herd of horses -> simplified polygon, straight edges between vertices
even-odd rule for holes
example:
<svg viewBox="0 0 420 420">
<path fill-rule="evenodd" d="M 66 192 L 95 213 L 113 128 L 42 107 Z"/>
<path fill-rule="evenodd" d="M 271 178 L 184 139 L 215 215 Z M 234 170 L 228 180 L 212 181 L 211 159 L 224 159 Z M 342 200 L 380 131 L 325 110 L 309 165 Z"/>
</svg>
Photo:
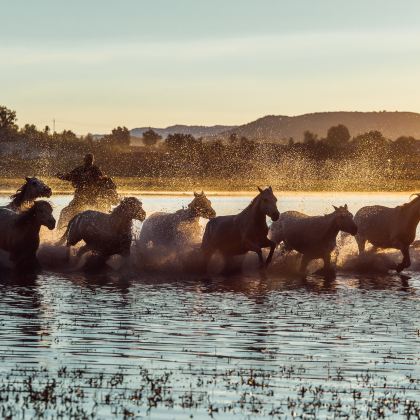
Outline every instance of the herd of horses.
<svg viewBox="0 0 420 420">
<path fill-rule="evenodd" d="M 371 243 L 374 248 L 393 248 L 401 251 L 403 259 L 395 268 L 398 273 L 411 265 L 409 247 L 415 241 L 416 229 L 420 219 L 420 195 L 416 194 L 409 202 L 393 208 L 376 205 L 363 207 L 353 216 L 346 205 L 334 208 L 331 213 L 320 216 L 311 216 L 295 211 L 279 212 L 273 189 L 269 187 L 265 189 L 258 188 L 258 193 L 246 208 L 236 215 L 218 216 L 204 192 L 196 193 L 188 206 L 173 213 L 158 212 L 147 217 L 140 200 L 135 197 L 122 198 L 117 206 L 109 212 L 86 210 L 75 215 L 68 223 L 57 245 L 65 245 L 68 249 L 83 241 L 83 245 L 78 249 L 77 258 L 89 252 L 104 263 L 113 255 L 129 256 L 133 245 L 132 221 L 137 219 L 143 223 L 135 244 L 140 255 L 145 255 L 152 250 L 159 250 L 163 258 L 165 253 L 184 246 L 192 237 L 199 238 L 199 260 L 201 269 L 206 270 L 213 255 L 218 252 L 223 258 L 227 268 L 234 257 L 253 252 L 257 254 L 260 269 L 265 269 L 272 260 L 275 249 L 280 246 L 282 253 L 293 250 L 302 254 L 300 273 L 305 276 L 308 263 L 314 259 L 322 259 L 324 263 L 323 272 L 328 273 L 335 271 L 331 263 L 331 255 L 337 245 L 337 237 L 340 231 L 355 237 L 360 253 L 364 253 L 366 242 Z M 9 204 L 0 208 L 0 249 L 9 253 L 9 259 L 17 270 L 41 270 L 37 257 L 40 240 L 40 230 L 42 225 L 53 231 L 56 226 L 52 205 L 47 201 L 38 199 L 51 197 L 53 191 L 39 179 L 27 177 L 23 186 L 13 195 Z M 200 218 L 208 219 L 203 236 L 201 236 Z M 264 261 L 263 249 L 270 249 Z M 273 222 L 267 226 L 267 217 Z"/>
</svg>

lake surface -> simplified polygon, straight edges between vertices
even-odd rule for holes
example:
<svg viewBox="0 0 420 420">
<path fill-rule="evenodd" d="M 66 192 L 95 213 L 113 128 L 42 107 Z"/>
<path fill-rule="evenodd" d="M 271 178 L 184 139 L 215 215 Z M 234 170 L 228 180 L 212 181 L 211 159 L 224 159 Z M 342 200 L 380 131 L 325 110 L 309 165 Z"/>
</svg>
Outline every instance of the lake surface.
<svg viewBox="0 0 420 420">
<path fill-rule="evenodd" d="M 0 287 L 0 416 L 53 418 L 61 415 L 65 417 L 132 418 L 144 417 L 172 419 L 199 418 L 309 418 L 360 417 L 419 418 L 420 409 L 420 252 L 412 249 L 413 267 L 401 276 L 386 270 L 386 264 L 401 258 L 396 252 L 360 264 L 348 245 L 339 252 L 337 279 L 329 281 L 313 274 L 304 282 L 289 269 L 294 262 L 293 258 L 286 264 L 277 257 L 272 269 L 263 275 L 254 270 L 251 257 L 244 273 L 229 277 L 185 275 L 178 271 L 168 272 L 114 271 L 88 276 L 80 272 L 46 271 L 31 281 L 12 280 L 4 274 Z M 313 214 L 329 212 L 332 204 L 339 205 L 346 203 L 353 212 L 363 205 L 378 203 L 391 206 L 407 201 L 407 194 L 302 194 L 278 194 L 280 211 L 293 209 Z M 142 196 L 144 209 L 149 213 L 159 210 L 173 211 L 189 203 L 188 196 Z M 251 197 L 211 197 L 217 214 L 236 213 L 246 206 Z M 56 215 L 71 197 L 60 196 L 53 199 Z M 53 238 L 48 231 L 42 236 L 47 240 Z M 0 204 L 8 200 L 1 196 Z"/>
</svg>

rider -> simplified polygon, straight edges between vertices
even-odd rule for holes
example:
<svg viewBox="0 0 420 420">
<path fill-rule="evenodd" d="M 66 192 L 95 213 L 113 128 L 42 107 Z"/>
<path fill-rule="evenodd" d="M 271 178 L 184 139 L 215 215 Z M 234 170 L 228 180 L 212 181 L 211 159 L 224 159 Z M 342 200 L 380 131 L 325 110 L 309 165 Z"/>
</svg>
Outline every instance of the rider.
<svg viewBox="0 0 420 420">
<path fill-rule="evenodd" d="M 94 165 L 94 156 L 91 152 L 84 156 L 84 164 L 75 168 L 67 174 L 58 173 L 57 176 L 59 179 L 71 182 L 74 188 L 75 188 L 74 201 L 78 202 L 81 204 L 88 204 L 94 202 L 98 192 L 97 187 L 98 182 L 105 176 L 98 166 Z"/>
</svg>

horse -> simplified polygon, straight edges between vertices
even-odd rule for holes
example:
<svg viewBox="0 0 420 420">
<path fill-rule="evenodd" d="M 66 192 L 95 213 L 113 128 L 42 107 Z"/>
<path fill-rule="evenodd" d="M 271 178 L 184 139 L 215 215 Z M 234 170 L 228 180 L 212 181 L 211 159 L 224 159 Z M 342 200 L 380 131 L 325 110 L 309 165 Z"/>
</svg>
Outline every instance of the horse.
<svg viewBox="0 0 420 420">
<path fill-rule="evenodd" d="M 17 192 L 9 197 L 13 200 L 7 205 L 3 207 L 16 212 L 19 212 L 27 208 L 31 207 L 36 199 L 43 197 L 47 198 L 51 197 L 52 193 L 51 188 L 47 186 L 44 182 L 35 177 L 25 177 L 25 183 L 16 191 Z"/>
<path fill-rule="evenodd" d="M 396 270 L 398 273 L 411 265 L 409 247 L 415 239 L 417 226 L 420 220 L 420 194 L 414 194 L 416 198 L 405 204 L 392 208 L 378 205 L 362 207 L 355 215 L 355 221 L 358 227 L 358 232 L 356 236 L 356 241 L 358 245 L 359 254 L 364 253 L 366 242 L 370 242 L 375 248 L 392 248 L 400 250 L 403 256 L 402 261 L 397 265 Z"/>
<path fill-rule="evenodd" d="M 347 204 L 340 207 L 333 206 L 334 210 L 332 213 L 322 216 L 311 216 L 295 211 L 289 211 L 282 213 L 278 221 L 274 222 L 271 226 L 269 236 L 277 245 L 283 242 L 287 250 L 295 250 L 303 255 L 301 260 L 300 273 L 305 275 L 307 266 L 310 261 L 314 259 L 323 259 L 324 264 L 323 271 L 327 273 L 331 272 L 331 254 L 336 246 L 336 238 L 339 231 L 343 231 L 355 236 L 357 232 L 357 227 L 353 219 L 353 215 L 349 212 Z"/>
<path fill-rule="evenodd" d="M 132 239 L 132 219 L 144 221 L 146 214 L 142 207 L 141 201 L 134 197 L 129 197 L 123 199 L 117 207 L 109 214 L 91 210 L 84 211 L 72 218 L 58 244 L 61 245 L 65 242 L 67 247 L 73 246 L 82 240 L 86 243 L 78 251 L 77 256 L 78 258 L 88 251 L 94 252 L 105 262 L 107 258 L 113 255 L 129 256 Z"/>
<path fill-rule="evenodd" d="M 50 231 L 55 228 L 55 220 L 52 214 L 53 210 L 51 205 L 46 201 L 41 200 L 34 202 L 33 206 L 28 209 L 18 213 L 6 208 L 0 208 L 0 249 L 10 253 L 10 261 L 19 269 L 39 269 L 40 266 L 36 256 L 40 241 L 39 234 L 41 226 L 46 226 Z"/>
<path fill-rule="evenodd" d="M 228 263 L 232 256 L 243 255 L 250 251 L 254 252 L 258 255 L 260 269 L 270 264 L 275 248 L 275 243 L 267 238 L 268 228 L 266 221 L 267 216 L 274 221 L 278 220 L 280 214 L 277 208 L 277 200 L 271 186 L 264 190 L 258 187 L 259 193 L 243 211 L 236 215 L 219 216 L 212 219 L 207 223 L 202 241 L 201 248 L 205 267 L 214 253 L 219 251 Z M 262 253 L 262 248 L 270 247 L 270 252 L 264 264 Z"/>
<path fill-rule="evenodd" d="M 179 246 L 183 246 L 192 237 L 197 237 L 201 232 L 199 221 L 200 217 L 208 219 L 213 219 L 216 215 L 216 211 L 211 207 L 211 202 L 202 190 L 201 194 L 194 192 L 194 197 L 186 209 L 181 209 L 173 213 L 157 212 L 148 217 L 143 224 L 139 237 L 136 244 L 139 248 L 140 252 L 144 254 L 149 249 L 157 247 L 167 249 L 174 249 Z"/>
<path fill-rule="evenodd" d="M 110 212 L 112 206 L 119 204 L 120 198 L 117 192 L 117 187 L 113 180 L 109 177 L 105 176 L 98 180 L 93 189 L 88 194 L 84 193 L 82 197 L 76 194 L 73 200 L 65 207 L 61 211 L 57 225 L 58 230 L 63 229 L 73 217 L 74 217 L 79 213 L 88 210 L 95 210 L 101 212 Z"/>
</svg>

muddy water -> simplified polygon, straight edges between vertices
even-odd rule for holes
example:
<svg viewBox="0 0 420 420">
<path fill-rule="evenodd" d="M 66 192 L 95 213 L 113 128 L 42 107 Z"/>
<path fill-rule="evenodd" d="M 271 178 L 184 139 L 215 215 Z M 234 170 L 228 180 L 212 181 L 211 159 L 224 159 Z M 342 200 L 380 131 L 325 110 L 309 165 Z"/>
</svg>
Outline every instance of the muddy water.
<svg viewBox="0 0 420 420">
<path fill-rule="evenodd" d="M 402 277 L 385 270 L 359 271 L 357 265 L 340 267 L 336 280 L 329 281 L 311 275 L 305 283 L 292 273 L 286 275 L 279 260 L 265 276 L 250 269 L 243 274 L 227 278 L 219 276 L 188 276 L 177 273 L 110 272 L 99 276 L 47 271 L 31 281 L 21 282 L 3 276 L 0 288 L 0 416 L 31 417 L 41 414 L 48 418 L 59 415 L 80 417 L 93 415 L 102 418 L 121 417 L 184 418 L 281 417 L 304 416 L 314 418 L 345 416 L 367 418 L 420 416 L 420 284 L 416 250 L 413 250 L 414 266 Z M 372 203 L 397 204 L 406 200 L 406 196 L 392 195 L 324 194 L 279 196 L 279 210 L 294 209 L 314 214 L 329 211 L 329 201 L 337 205 L 347 203 L 354 212 L 362 205 Z M 187 197 L 144 197 L 144 208 L 150 212 L 163 209 L 170 211 L 188 203 Z M 236 212 L 249 202 L 249 197 L 213 197 L 212 202 L 219 215 Z M 57 212 L 70 198 L 59 197 L 54 200 Z M 398 254 L 388 254 L 387 260 L 398 260 Z"/>
</svg>

